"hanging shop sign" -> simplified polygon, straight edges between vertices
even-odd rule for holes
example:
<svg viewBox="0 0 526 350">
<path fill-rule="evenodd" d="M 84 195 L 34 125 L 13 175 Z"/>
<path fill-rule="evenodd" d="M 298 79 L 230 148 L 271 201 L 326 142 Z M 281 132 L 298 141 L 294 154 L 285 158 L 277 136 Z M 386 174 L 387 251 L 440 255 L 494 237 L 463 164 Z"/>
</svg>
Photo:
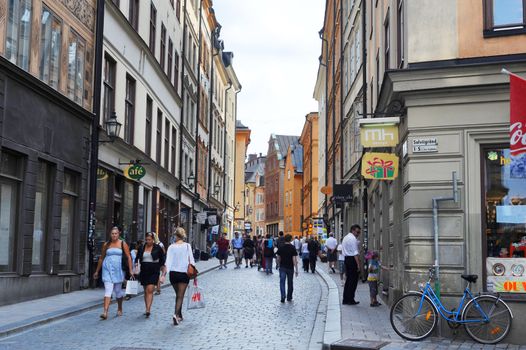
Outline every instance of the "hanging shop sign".
<svg viewBox="0 0 526 350">
<path fill-rule="evenodd" d="M 108 174 L 106 170 L 102 168 L 97 168 L 97 180 L 99 181 L 104 180 L 108 178 Z"/>
<path fill-rule="evenodd" d="M 412 149 L 413 153 L 429 153 L 438 152 L 438 142 L 437 138 L 428 137 L 426 138 L 416 138 L 412 140 Z"/>
<path fill-rule="evenodd" d="M 138 164 L 132 164 L 124 169 L 124 174 L 126 178 L 138 181 L 146 175 L 146 170 L 142 165 Z"/>
<path fill-rule="evenodd" d="M 399 162 L 398 157 L 394 154 L 369 152 L 365 153 L 362 159 L 362 175 L 365 179 L 388 180 L 394 180 L 398 175 Z"/>
<path fill-rule="evenodd" d="M 386 147 L 395 147 L 398 143 L 398 126 L 391 124 L 364 124 L 360 126 L 360 136 L 363 147 L 371 148 Z"/>
<path fill-rule="evenodd" d="M 487 288 L 488 292 L 501 293 L 526 293 L 526 275 L 525 271 L 526 267 L 526 258 L 486 258 L 487 280 Z"/>
<path fill-rule="evenodd" d="M 335 203 L 339 203 L 352 202 L 353 196 L 353 186 L 348 184 L 335 184 L 334 187 L 334 194 L 333 199 Z"/>
<path fill-rule="evenodd" d="M 526 80 L 514 74 L 510 74 L 510 150 L 512 156 L 517 156 L 526 152 L 526 99 L 524 99 L 526 92 Z"/>
</svg>

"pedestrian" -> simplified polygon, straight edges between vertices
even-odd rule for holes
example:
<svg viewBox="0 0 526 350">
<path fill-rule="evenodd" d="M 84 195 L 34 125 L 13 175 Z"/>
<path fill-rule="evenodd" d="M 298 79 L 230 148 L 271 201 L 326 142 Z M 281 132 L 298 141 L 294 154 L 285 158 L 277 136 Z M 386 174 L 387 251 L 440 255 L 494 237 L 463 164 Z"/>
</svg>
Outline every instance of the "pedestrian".
<svg viewBox="0 0 526 350">
<path fill-rule="evenodd" d="M 134 242 L 130 244 L 130 255 L 133 263 L 134 262 L 135 262 L 138 250 L 137 249 L 138 246 L 136 242 Z M 133 269 L 133 274 L 134 278 L 135 278 L 139 277 L 136 275 L 138 274 L 137 270 L 134 265 Z M 132 296 L 127 294 L 125 296 L 125 300 L 127 301 L 131 299 Z M 125 289 L 127 282 L 128 281 L 125 281 L 124 286 Z"/>
<path fill-rule="evenodd" d="M 295 236 L 293 241 L 293 245 L 295 248 L 299 257 L 301 254 L 301 247 L 302 243 L 301 242 L 298 238 L 298 236 Z"/>
<path fill-rule="evenodd" d="M 266 234 L 266 238 L 263 242 L 263 254 L 265 261 L 265 271 L 267 275 L 269 274 L 273 274 L 272 269 L 274 254 L 274 242 L 270 234 Z"/>
<path fill-rule="evenodd" d="M 235 231 L 235 236 L 232 240 L 232 247 L 234 255 L 235 261 L 236 266 L 235 269 L 239 269 L 242 262 L 243 256 L 243 245 L 244 241 L 242 237 L 241 238 L 239 232 Z"/>
<path fill-rule="evenodd" d="M 317 258 L 320 252 L 321 248 L 319 243 L 317 239 L 317 237 L 311 237 L 311 238 L 308 243 L 309 258 L 309 262 L 310 268 L 312 273 L 315 273 L 316 267 Z"/>
<path fill-rule="evenodd" d="M 276 241 L 276 246 L 275 253 L 277 253 L 277 250 L 282 247 L 285 243 L 284 233 L 283 231 L 279 231 L 277 240 Z M 279 263 L 277 256 L 276 254 L 276 269 L 279 269 L 280 264 Z"/>
<path fill-rule="evenodd" d="M 367 280 L 369 285 L 371 303 L 370 306 L 375 307 L 382 305 L 377 301 L 378 289 L 378 280 L 380 267 L 380 263 L 378 259 L 378 252 L 374 251 L 370 254 L 370 258 L 368 268 L 368 276 Z"/>
<path fill-rule="evenodd" d="M 290 302 L 293 298 L 293 278 L 294 272 L 297 278 L 298 276 L 298 263 L 297 258 L 298 254 L 297 251 L 291 242 L 292 240 L 292 235 L 288 234 L 284 237 L 284 244 L 278 249 L 277 254 L 277 258 L 279 262 L 280 266 L 279 273 L 280 277 L 280 281 L 281 303 L 285 303 L 285 299 Z M 285 283 L 287 280 L 287 291 L 285 291 Z"/>
<path fill-rule="evenodd" d="M 155 286 L 160 282 L 164 282 L 160 276 L 161 269 L 165 276 L 165 254 L 162 248 L 157 244 L 155 244 L 154 235 L 151 231 L 145 234 L 145 244 L 139 248 L 135 262 L 135 266 L 141 265 L 139 280 L 144 289 L 144 293 L 145 311 L 144 316 L 148 318 L 150 317 L 152 302 L 153 304 L 153 297 Z"/>
<path fill-rule="evenodd" d="M 252 260 L 252 265 L 255 266 L 257 265 L 259 270 L 259 264 L 257 254 L 259 240 L 257 235 L 255 234 L 254 233 L 252 240 L 253 242 L 254 252 Z"/>
<path fill-rule="evenodd" d="M 250 237 L 246 237 L 244 234 L 243 251 L 246 265 L 245 268 L 248 268 L 249 262 L 251 269 L 253 266 L 254 247 L 254 243 L 253 241 Z"/>
<path fill-rule="evenodd" d="M 133 279 L 132 261 L 128 245 L 120 239 L 121 230 L 117 227 L 111 228 L 110 240 L 103 245 L 102 250 L 102 254 L 99 258 L 97 267 L 93 277 L 96 281 L 102 268 L 102 279 L 105 289 L 103 312 L 100 316 L 101 319 L 106 320 L 108 316 L 108 312 L 113 292 L 117 301 L 118 307 L 117 316 L 122 316 L 123 311 L 122 307 L 123 299 L 125 293 L 122 289 L 122 284 L 125 280 L 126 275 L 125 268 Z"/>
<path fill-rule="evenodd" d="M 217 242 L 217 248 L 218 246 L 217 255 L 218 260 L 219 258 L 220 265 L 219 269 L 227 268 L 228 253 L 229 245 L 229 240 L 227 239 L 227 235 L 228 234 L 224 233 L 223 234 L 219 239 Z"/>
<path fill-rule="evenodd" d="M 344 281 L 345 267 L 345 259 L 342 250 L 342 244 L 340 244 L 337 246 L 338 258 L 338 269 L 339 269 L 341 285 L 344 286 L 345 280 Z"/>
<path fill-rule="evenodd" d="M 329 237 L 326 241 L 325 245 L 327 252 L 328 270 L 329 274 L 332 270 L 332 273 L 336 273 L 335 269 L 335 265 L 337 260 L 337 251 L 336 249 L 338 244 L 336 239 L 334 237 L 334 233 L 330 232 Z"/>
<path fill-rule="evenodd" d="M 302 244 L 301 251 L 301 257 L 303 265 L 303 270 L 308 273 L 309 271 L 309 258 L 308 241 L 306 240 L 304 240 Z"/>
<path fill-rule="evenodd" d="M 162 249 L 164 254 L 166 254 L 166 250 L 162 241 L 160 241 L 160 240 L 157 233 L 153 232 L 155 243 L 156 244 Z M 155 294 L 158 295 L 162 294 L 161 293 L 161 283 L 159 278 L 157 285 L 156 286 L 156 290 Z"/>
<path fill-rule="evenodd" d="M 346 280 L 343 295 L 343 304 L 348 305 L 356 305 L 360 303 L 355 300 L 355 295 L 359 277 L 359 272 L 361 268 L 359 253 L 359 241 L 357 239 L 361 232 L 361 227 L 356 224 L 351 227 L 351 232 L 345 236 L 342 242 L 342 251 L 345 258 L 345 268 Z"/>
<path fill-rule="evenodd" d="M 195 265 L 194 258 L 190 244 L 185 243 L 186 235 L 184 228 L 178 227 L 175 232 L 176 240 L 168 249 L 165 263 L 166 267 L 163 274 L 163 280 L 168 270 L 170 282 L 176 294 L 175 307 L 175 312 L 172 318 L 174 325 L 178 325 L 183 321 L 182 310 L 182 306 L 186 290 L 188 286 L 190 279 L 187 273 L 189 264 Z"/>
</svg>

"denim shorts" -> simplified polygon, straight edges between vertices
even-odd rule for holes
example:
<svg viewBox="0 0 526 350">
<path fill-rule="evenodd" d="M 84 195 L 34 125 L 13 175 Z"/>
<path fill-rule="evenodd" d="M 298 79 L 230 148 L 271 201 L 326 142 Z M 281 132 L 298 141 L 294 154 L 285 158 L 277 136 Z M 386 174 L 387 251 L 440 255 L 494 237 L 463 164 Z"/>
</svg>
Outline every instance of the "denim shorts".
<svg viewBox="0 0 526 350">
<path fill-rule="evenodd" d="M 376 297 L 378 294 L 378 281 L 368 281 L 370 293 L 370 297 Z"/>
</svg>

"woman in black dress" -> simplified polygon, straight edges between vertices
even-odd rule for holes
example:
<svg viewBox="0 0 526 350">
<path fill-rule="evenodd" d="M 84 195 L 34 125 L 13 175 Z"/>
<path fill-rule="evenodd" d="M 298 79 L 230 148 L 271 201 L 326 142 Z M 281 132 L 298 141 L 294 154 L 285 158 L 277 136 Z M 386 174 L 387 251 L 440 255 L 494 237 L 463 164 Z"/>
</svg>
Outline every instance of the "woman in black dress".
<svg viewBox="0 0 526 350">
<path fill-rule="evenodd" d="M 247 269 L 248 267 L 249 262 L 252 269 L 253 265 L 253 258 L 255 250 L 255 246 L 253 240 L 245 235 L 244 236 L 244 240 L 243 245 L 244 255 L 246 266 Z"/>
<path fill-rule="evenodd" d="M 145 312 L 144 314 L 147 319 L 150 315 L 151 306 L 153 302 L 153 295 L 155 286 L 159 283 L 160 270 L 163 269 L 164 273 L 165 255 L 164 250 L 158 245 L 154 243 L 154 233 L 148 232 L 145 236 L 145 244 L 139 248 L 135 262 L 136 265 L 140 263 L 140 268 L 139 279 L 144 289 Z M 165 282 L 161 278 L 161 283 Z"/>
</svg>

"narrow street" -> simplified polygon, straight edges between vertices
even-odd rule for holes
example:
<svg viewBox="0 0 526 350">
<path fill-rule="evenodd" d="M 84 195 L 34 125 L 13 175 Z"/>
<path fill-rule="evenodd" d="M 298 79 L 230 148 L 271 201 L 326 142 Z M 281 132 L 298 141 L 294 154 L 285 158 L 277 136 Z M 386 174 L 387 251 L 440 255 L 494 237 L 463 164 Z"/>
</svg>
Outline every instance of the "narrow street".
<svg viewBox="0 0 526 350">
<path fill-rule="evenodd" d="M 0 350 L 37 349 L 95 349 L 99 350 L 124 349 L 307 349 L 310 344 L 318 306 L 322 294 L 318 275 L 301 273 L 295 281 L 294 299 L 292 303 L 281 304 L 279 298 L 279 275 L 276 270 L 272 276 L 268 276 L 254 268 L 235 270 L 231 263 L 227 270 L 215 270 L 203 275 L 199 280 L 199 284 L 204 290 L 204 294 L 207 305 L 204 309 L 186 311 L 186 299 L 183 311 L 184 322 L 175 328 L 171 322 L 174 304 L 174 291 L 170 288 L 164 288 L 161 295 L 155 298 L 150 319 L 143 318 L 144 305 L 142 296 L 135 297 L 124 304 L 124 314 L 121 319 L 116 317 L 116 305 L 110 306 L 110 318 L 106 321 L 100 321 L 99 316 L 101 310 L 97 309 L 12 336 L 0 340 Z M 316 343 L 322 339 L 312 339 Z"/>
</svg>

